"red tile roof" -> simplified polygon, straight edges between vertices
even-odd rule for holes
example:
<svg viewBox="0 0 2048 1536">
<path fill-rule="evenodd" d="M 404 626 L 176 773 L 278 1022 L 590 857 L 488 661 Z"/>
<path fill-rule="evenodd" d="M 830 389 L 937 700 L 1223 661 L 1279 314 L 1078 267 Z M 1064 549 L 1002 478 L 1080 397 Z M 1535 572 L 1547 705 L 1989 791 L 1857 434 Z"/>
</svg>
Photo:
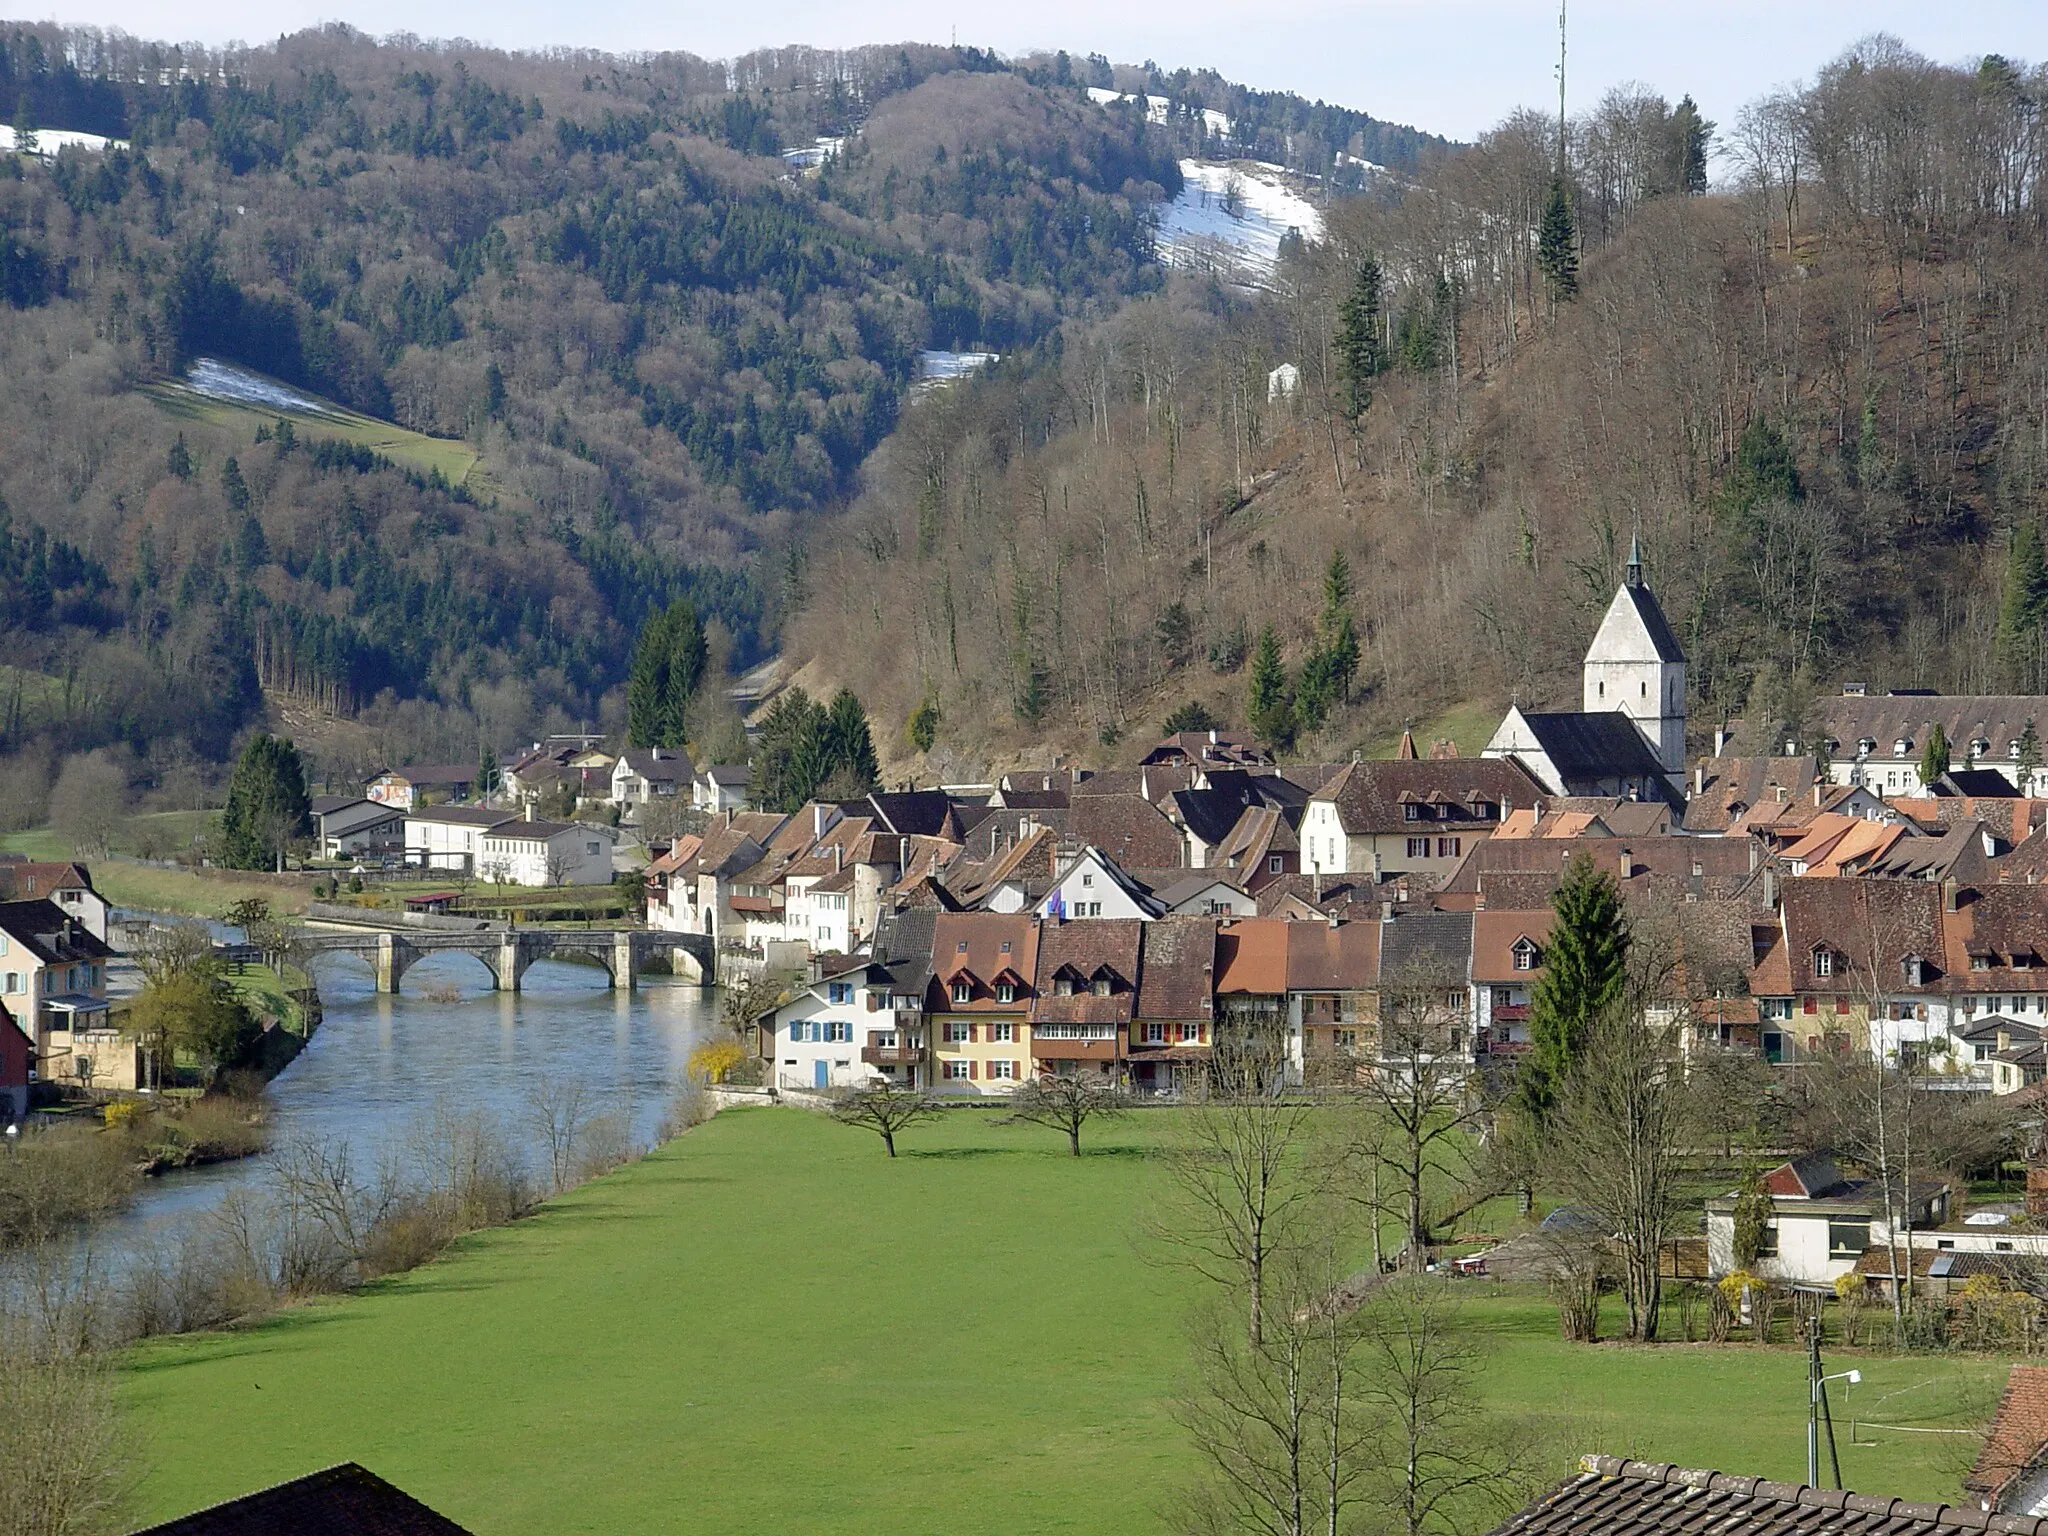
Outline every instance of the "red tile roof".
<svg viewBox="0 0 2048 1536">
<path fill-rule="evenodd" d="M 1999 1494 L 2048 1450 L 2048 1365 L 2013 1365 L 1993 1421 L 1975 1464 L 1963 1482 L 1966 1488 L 1989 1497 L 1996 1512 Z"/>
</svg>

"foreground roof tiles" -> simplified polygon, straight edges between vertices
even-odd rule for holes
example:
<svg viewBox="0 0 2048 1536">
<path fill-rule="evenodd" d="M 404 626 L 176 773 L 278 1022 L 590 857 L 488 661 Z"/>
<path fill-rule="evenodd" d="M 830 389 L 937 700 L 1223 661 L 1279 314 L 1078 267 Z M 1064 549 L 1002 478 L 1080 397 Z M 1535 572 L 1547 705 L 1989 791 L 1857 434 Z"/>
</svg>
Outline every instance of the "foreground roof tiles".
<svg viewBox="0 0 2048 1536">
<path fill-rule="evenodd" d="M 1691 1536 L 1705 1531 L 1717 1536 L 1951 1536 L 1964 1531 L 1987 1531 L 2012 1536 L 2048 1536 L 2048 1520 L 1986 1513 L 1975 1508 L 1916 1502 L 1693 1469 L 1595 1455 L 1581 1463 L 1585 1470 L 1497 1527 L 1492 1536 Z"/>
</svg>

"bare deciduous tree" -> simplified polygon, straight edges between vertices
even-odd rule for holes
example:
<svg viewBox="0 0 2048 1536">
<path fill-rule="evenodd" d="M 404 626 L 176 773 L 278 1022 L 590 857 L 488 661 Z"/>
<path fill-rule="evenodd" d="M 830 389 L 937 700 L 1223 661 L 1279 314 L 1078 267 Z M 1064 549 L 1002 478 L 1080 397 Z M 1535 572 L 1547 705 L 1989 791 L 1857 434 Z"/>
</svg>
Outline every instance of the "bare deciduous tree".
<svg viewBox="0 0 2048 1536">
<path fill-rule="evenodd" d="M 579 1139 L 591 1114 L 582 1082 L 550 1075 L 533 1086 L 528 1102 L 530 1115 L 547 1155 L 551 1191 L 558 1193 L 568 1187 L 575 1169 Z"/>
<path fill-rule="evenodd" d="M 90 1536 L 126 1526 L 117 1524 L 135 1477 L 135 1450 L 114 1396 L 111 1367 L 90 1357 L 42 1355 L 32 1351 L 18 1338 L 0 1339 L 0 1536 Z"/>
<path fill-rule="evenodd" d="M 1004 1120 L 1035 1124 L 1061 1131 L 1068 1137 L 1071 1155 L 1080 1156 L 1082 1130 L 1088 1121 L 1123 1117 L 1123 1098 L 1114 1085 L 1077 1075 L 1047 1074 L 1030 1079 L 1011 1097 L 1011 1110 Z"/>
<path fill-rule="evenodd" d="M 895 1136 L 904 1129 L 937 1116 L 941 1111 L 938 1105 L 922 1092 L 886 1082 L 848 1092 L 834 1103 L 831 1114 L 839 1122 L 872 1130 L 882 1139 L 889 1157 L 896 1157 Z"/>
</svg>

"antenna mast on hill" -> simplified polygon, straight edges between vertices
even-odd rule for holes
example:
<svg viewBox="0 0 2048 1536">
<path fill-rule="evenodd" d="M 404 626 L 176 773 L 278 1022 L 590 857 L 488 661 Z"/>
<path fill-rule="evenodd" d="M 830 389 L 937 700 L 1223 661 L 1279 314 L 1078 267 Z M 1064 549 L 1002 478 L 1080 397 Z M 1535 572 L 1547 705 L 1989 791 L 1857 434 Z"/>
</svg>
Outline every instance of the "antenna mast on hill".
<svg viewBox="0 0 2048 1536">
<path fill-rule="evenodd" d="M 1560 49 L 1557 71 L 1559 91 L 1559 116 L 1557 150 L 1558 165 L 1561 173 L 1565 160 L 1566 122 L 1566 29 L 1568 0 L 1560 0 L 1559 23 Z"/>
</svg>

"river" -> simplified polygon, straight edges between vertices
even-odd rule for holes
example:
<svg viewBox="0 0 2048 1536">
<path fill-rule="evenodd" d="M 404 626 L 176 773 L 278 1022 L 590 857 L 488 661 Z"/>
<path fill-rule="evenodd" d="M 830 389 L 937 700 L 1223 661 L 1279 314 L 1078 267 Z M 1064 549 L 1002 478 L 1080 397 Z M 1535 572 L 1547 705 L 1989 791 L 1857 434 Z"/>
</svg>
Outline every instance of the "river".
<svg viewBox="0 0 2048 1536">
<path fill-rule="evenodd" d="M 662 977 L 642 977 L 638 990 L 613 991 L 598 968 L 544 959 L 531 966 L 518 993 L 493 991 L 485 968 L 474 957 L 445 953 L 426 957 L 406 972 L 399 996 L 377 994 L 368 966 L 350 956 L 326 956 L 316 970 L 326 1018 L 302 1054 L 269 1085 L 274 1107 L 274 1145 L 301 1136 L 348 1143 L 356 1167 L 374 1168 L 389 1154 L 402 1154 L 409 1135 L 429 1111 L 443 1105 L 490 1115 L 541 1165 L 532 1101 L 535 1086 L 551 1078 L 582 1083 L 592 1110 L 625 1114 L 637 1145 L 654 1139 L 693 1047 L 720 1027 L 720 992 Z M 147 1181 L 133 1208 L 116 1223 L 130 1239 L 214 1205 L 228 1189 L 267 1178 L 269 1157 L 262 1156 L 173 1173 Z"/>
</svg>

